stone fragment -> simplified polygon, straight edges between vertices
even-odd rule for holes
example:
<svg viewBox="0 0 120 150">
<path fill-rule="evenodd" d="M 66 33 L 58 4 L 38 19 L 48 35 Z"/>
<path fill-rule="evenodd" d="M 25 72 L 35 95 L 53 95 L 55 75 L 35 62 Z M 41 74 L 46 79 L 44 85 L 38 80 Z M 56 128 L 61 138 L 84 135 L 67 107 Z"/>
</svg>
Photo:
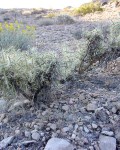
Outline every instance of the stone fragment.
<svg viewBox="0 0 120 150">
<path fill-rule="evenodd" d="M 32 139 L 38 141 L 40 138 L 40 136 L 38 132 L 33 132 L 32 135 Z"/>
</svg>

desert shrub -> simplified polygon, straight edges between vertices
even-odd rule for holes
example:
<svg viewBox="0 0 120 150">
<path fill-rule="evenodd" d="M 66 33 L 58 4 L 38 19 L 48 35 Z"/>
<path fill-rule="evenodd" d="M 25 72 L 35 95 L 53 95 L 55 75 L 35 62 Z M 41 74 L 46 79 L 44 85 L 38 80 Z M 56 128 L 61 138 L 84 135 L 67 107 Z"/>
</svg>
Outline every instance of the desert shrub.
<svg viewBox="0 0 120 150">
<path fill-rule="evenodd" d="M 77 41 L 79 42 L 78 49 L 74 51 L 67 50 L 63 52 L 63 59 L 62 63 L 64 63 L 63 68 L 61 72 L 63 71 L 65 72 L 61 74 L 65 74 L 66 78 L 76 72 L 77 73 L 81 74 L 85 72 L 91 68 L 93 64 L 99 61 L 103 58 L 107 48 L 104 41 L 104 37 L 101 30 L 97 29 L 96 29 L 89 32 L 84 33 L 84 39 L 80 40 L 82 41 Z"/>
<path fill-rule="evenodd" d="M 115 22 L 117 23 L 113 23 L 110 27 L 110 37 L 109 38 L 111 47 L 114 48 L 119 48 L 120 50 L 120 22 Z"/>
<path fill-rule="evenodd" d="M 58 16 L 57 16 L 55 20 L 56 24 L 73 24 L 75 22 L 73 18 L 71 16 L 67 15 L 60 15 Z"/>
<path fill-rule="evenodd" d="M 93 13 L 97 11 L 103 11 L 103 9 L 99 3 L 95 3 L 91 2 L 92 3 L 87 3 L 82 5 L 78 8 L 75 9 L 73 13 L 76 15 L 85 15 L 89 13 Z"/>
<path fill-rule="evenodd" d="M 17 22 L 13 23 L 8 23 L 4 22 L 6 23 L 0 23 L 0 48 L 2 49 L 6 49 L 12 46 L 16 48 L 15 49 L 27 50 L 28 48 L 32 46 L 34 37 L 35 29 L 33 26 L 25 26 Z"/>
<path fill-rule="evenodd" d="M 54 13 L 48 13 L 46 17 L 48 18 L 52 18 L 56 17 L 56 14 Z"/>
<path fill-rule="evenodd" d="M 3 91 L 3 93 L 10 96 L 11 95 L 15 96 L 14 95 L 19 93 L 23 95 L 25 97 L 30 100 L 36 101 L 39 94 L 43 89 L 45 93 L 41 93 L 45 95 L 47 91 L 47 89 L 49 89 L 52 83 L 55 82 L 57 75 L 57 63 L 55 55 L 57 55 L 56 54 L 52 52 L 46 53 L 38 53 L 38 52 L 34 50 L 26 51 L 22 51 L 22 52 L 18 50 L 17 51 L 11 48 L 12 49 L 4 50 L 0 51 L 0 91 Z"/>
<path fill-rule="evenodd" d="M 39 24 L 41 26 L 46 26 L 53 25 L 54 24 L 54 20 L 51 18 L 41 18 Z"/>
</svg>

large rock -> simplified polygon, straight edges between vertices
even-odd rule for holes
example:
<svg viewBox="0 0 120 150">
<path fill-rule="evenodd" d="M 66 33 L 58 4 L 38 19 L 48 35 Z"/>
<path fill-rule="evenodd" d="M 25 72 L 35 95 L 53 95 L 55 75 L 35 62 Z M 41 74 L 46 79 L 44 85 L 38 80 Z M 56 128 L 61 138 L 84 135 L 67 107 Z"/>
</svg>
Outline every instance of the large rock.
<svg viewBox="0 0 120 150">
<path fill-rule="evenodd" d="M 100 134 L 99 140 L 99 144 L 100 150 L 116 150 L 116 139 L 112 137 L 101 135 Z"/>
<path fill-rule="evenodd" d="M 48 142 L 44 150 L 74 150 L 74 148 L 72 144 L 71 144 L 67 141 L 63 139 L 57 138 L 51 138 Z"/>
<path fill-rule="evenodd" d="M 10 136 L 10 137 L 3 139 L 0 143 L 0 149 L 4 149 L 5 148 L 10 144 L 11 144 L 14 138 L 14 136 Z"/>
</svg>

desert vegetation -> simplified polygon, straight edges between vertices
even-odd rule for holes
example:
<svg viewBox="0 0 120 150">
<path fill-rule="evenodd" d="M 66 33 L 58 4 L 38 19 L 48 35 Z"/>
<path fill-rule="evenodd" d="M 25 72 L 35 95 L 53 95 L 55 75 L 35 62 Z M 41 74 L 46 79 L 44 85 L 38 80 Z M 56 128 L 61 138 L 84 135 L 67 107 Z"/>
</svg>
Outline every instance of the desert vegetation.
<svg viewBox="0 0 120 150">
<path fill-rule="evenodd" d="M 63 10 L 31 9 L 13 10 L 2 10 L 0 18 L 0 102 L 0 149 L 10 149 L 14 150 L 19 149 L 26 149 L 32 150 L 37 149 L 44 150 L 53 149 L 57 150 L 70 149 L 84 150 L 89 149 L 104 150 L 110 146 L 111 150 L 119 149 L 120 145 L 120 93 L 119 95 L 120 87 L 120 22 L 117 13 L 108 5 L 103 8 L 107 8 L 108 12 L 92 13 L 101 9 L 101 6 L 95 3 L 90 3 L 81 6 L 78 15 L 73 16 L 73 9 L 69 6 Z M 117 20 L 111 20 L 116 15 Z M 53 140 L 53 144 L 50 144 L 49 140 Z M 100 20 L 100 15 L 104 19 Z M 92 14 L 85 15 L 85 14 L 90 13 Z M 92 20 L 90 16 L 94 17 Z M 114 15 L 111 17 L 112 12 Z"/>
<path fill-rule="evenodd" d="M 104 32 L 101 28 L 97 28 L 91 31 L 83 31 L 82 36 L 83 37 L 77 38 L 78 42 L 80 38 L 84 39 L 81 44 L 82 45 L 76 51 L 62 50 L 60 57 L 58 52 L 43 52 L 39 54 L 38 50 L 29 46 L 30 38 L 28 37 L 32 34 L 33 36 L 33 28 L 28 26 L 25 27 L 25 29 L 21 29 L 18 24 L 12 25 L 14 24 L 8 24 L 6 23 L 4 29 L 1 24 L 1 38 L 0 65 L 1 63 L 0 70 L 0 87 L 4 94 L 13 95 L 20 93 L 28 99 L 35 102 L 38 95 L 43 88 L 50 88 L 53 83 L 53 81 L 58 83 L 61 80 L 66 80 L 70 76 L 74 76 L 75 73 L 82 74 L 91 68 L 94 63 L 103 61 L 104 62 L 107 58 L 112 57 L 113 54 L 119 55 L 117 51 L 118 51 L 120 47 L 119 28 L 120 26 L 118 22 L 110 26 L 109 31 L 107 31 L 107 27 Z M 59 19 L 60 23 L 64 24 L 64 19 L 67 16 L 61 16 L 57 19 Z M 69 17 L 67 17 L 67 23 L 69 23 Z M 21 37 L 23 37 L 23 41 L 21 41 Z M 61 17 L 63 18 L 61 22 Z M 106 36 L 106 31 L 108 33 Z M 76 36 L 76 31 L 75 34 Z"/>
</svg>

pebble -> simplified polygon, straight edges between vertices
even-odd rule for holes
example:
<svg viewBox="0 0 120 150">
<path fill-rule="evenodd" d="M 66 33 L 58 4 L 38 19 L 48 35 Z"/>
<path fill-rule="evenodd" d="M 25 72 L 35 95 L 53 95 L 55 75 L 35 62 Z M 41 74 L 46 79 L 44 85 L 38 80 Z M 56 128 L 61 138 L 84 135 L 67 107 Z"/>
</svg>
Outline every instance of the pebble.
<svg viewBox="0 0 120 150">
<path fill-rule="evenodd" d="M 15 130 L 15 134 L 18 135 L 20 134 L 20 130 L 16 129 L 18 130 Z"/>
<path fill-rule="evenodd" d="M 87 133 L 89 133 L 89 129 L 85 126 L 84 127 L 84 131 Z"/>
<path fill-rule="evenodd" d="M 65 127 L 62 129 L 62 133 L 63 131 L 64 133 L 69 131 L 71 129 L 69 127 Z"/>
<path fill-rule="evenodd" d="M 98 127 L 98 125 L 94 123 L 92 123 L 92 127 L 93 129 L 97 129 Z"/>
<path fill-rule="evenodd" d="M 68 105 L 64 105 L 63 107 L 62 105 L 62 110 L 67 111 L 69 110 L 69 106 Z"/>
<path fill-rule="evenodd" d="M 113 107 L 111 111 L 115 114 L 117 112 L 117 108 L 115 107 Z"/>
<path fill-rule="evenodd" d="M 1 121 L 5 118 L 5 114 L 0 114 L 0 122 L 3 122 Z"/>
<path fill-rule="evenodd" d="M 73 139 L 77 138 L 75 137 L 77 136 L 73 133 L 71 137 Z"/>
<path fill-rule="evenodd" d="M 50 124 L 50 128 L 53 130 L 56 130 L 57 127 L 56 124 Z"/>
<path fill-rule="evenodd" d="M 32 135 L 32 139 L 37 141 L 40 140 L 40 134 L 36 132 L 33 132 Z"/>
<path fill-rule="evenodd" d="M 31 132 L 27 131 L 24 132 L 25 136 L 26 137 L 30 138 L 31 136 Z"/>
<path fill-rule="evenodd" d="M 97 107 L 96 103 L 89 103 L 86 108 L 88 112 L 94 112 L 97 108 Z"/>
</svg>

